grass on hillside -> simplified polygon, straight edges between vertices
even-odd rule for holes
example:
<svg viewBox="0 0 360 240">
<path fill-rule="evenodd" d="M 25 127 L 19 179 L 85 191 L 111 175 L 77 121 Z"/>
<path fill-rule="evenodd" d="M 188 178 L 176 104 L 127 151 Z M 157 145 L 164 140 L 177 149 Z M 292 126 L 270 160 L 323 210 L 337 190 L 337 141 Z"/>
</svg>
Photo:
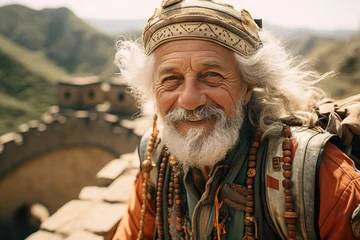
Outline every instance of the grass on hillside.
<svg viewBox="0 0 360 240">
<path fill-rule="evenodd" d="M 115 54 L 115 37 L 108 36 L 98 31 L 75 16 L 70 10 L 65 8 L 55 9 L 34 10 L 20 5 L 0 6 L 0 135 L 8 131 L 15 131 L 18 125 L 32 119 L 39 119 L 49 106 L 56 103 L 55 88 L 55 82 L 68 74 L 83 75 L 100 75 L 101 79 L 106 81 L 115 75 L 118 71 L 112 62 Z M 301 54 L 308 58 L 315 59 L 313 66 L 322 73 L 333 70 L 340 73 L 337 77 L 324 81 L 318 85 L 330 93 L 331 97 L 340 98 L 359 93 L 360 89 L 360 35 L 347 41 L 336 40 L 308 35 L 299 34 L 299 36 L 286 41 L 287 47 L 297 54 Z M 123 33 L 129 36 L 139 36 L 139 33 L 130 33 Z"/>
<path fill-rule="evenodd" d="M 27 68 L 48 79 L 61 77 L 69 73 L 74 74 L 80 74 L 101 75 L 101 77 L 107 77 L 116 71 L 112 63 L 115 52 L 115 38 L 102 33 L 80 19 L 70 10 L 66 8 L 35 10 L 19 5 L 8 5 L 10 6 L 0 7 L 0 35 L 22 47 L 20 50 L 29 50 L 32 56 L 22 58 L 22 62 Z M 22 53 L 6 46 L 7 42 L 1 41 L 0 46 L 3 45 L 8 49 L 7 53 L 16 59 L 23 54 Z M 38 66 L 44 64 L 36 63 L 32 64 L 26 62 L 33 60 L 38 63 L 38 59 L 47 61 L 55 66 L 50 67 L 45 63 L 44 67 L 39 70 Z M 55 70 L 61 70 L 56 72 Z"/>
<path fill-rule="evenodd" d="M 31 105 L 26 102 L 20 100 L 4 93 L 0 92 L 0 114 L 1 118 L 0 125 L 0 135 L 10 131 L 17 131 L 18 126 L 32 118 L 36 119 L 40 116 Z"/>
<path fill-rule="evenodd" d="M 340 99 L 355 95 L 360 93 L 360 78 L 358 78 L 359 80 L 356 85 L 353 83 L 353 79 L 346 76 L 339 74 L 341 75 L 332 78 L 326 79 L 325 80 L 321 82 L 316 84 L 316 86 L 317 86 L 324 90 L 329 96 L 330 97 L 336 99 Z"/>
<path fill-rule="evenodd" d="M 33 72 L 42 77 L 49 80 L 54 82 L 58 80 L 62 77 L 68 76 L 68 73 L 63 69 L 50 62 L 46 57 L 43 52 L 39 51 L 34 52 L 27 49 L 15 43 L 0 35 L 0 51 L 1 51 L 10 57 L 17 60 L 26 67 L 29 71 Z"/>
<path fill-rule="evenodd" d="M 8 56 L 1 51 L 0 52 L 0 64 L 3 68 L 0 68 L 0 135 L 4 134 L 9 131 L 16 131 L 19 124 L 25 123 L 30 120 L 35 120 L 40 118 L 43 113 L 47 110 L 50 105 L 55 104 L 55 83 L 36 74 L 30 71 L 19 62 Z"/>
<path fill-rule="evenodd" d="M 26 102 L 22 101 L 18 99 L 8 95 L 2 92 L 0 92 L 0 109 L 9 109 L 13 109 L 18 112 L 28 113 L 34 111 L 34 110 L 33 106 L 32 106 Z M 1 114 L 1 110 L 0 111 Z"/>
</svg>

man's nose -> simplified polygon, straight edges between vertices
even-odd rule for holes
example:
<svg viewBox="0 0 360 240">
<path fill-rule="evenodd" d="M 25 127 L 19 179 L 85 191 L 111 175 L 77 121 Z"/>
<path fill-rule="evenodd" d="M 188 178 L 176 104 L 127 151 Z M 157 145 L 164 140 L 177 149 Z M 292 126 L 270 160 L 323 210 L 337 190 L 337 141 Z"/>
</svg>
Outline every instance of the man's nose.
<svg viewBox="0 0 360 240">
<path fill-rule="evenodd" d="M 184 84 L 183 89 L 178 99 L 179 105 L 184 108 L 188 110 L 193 110 L 200 106 L 204 105 L 206 102 L 206 96 L 200 88 L 200 83 L 196 81 L 189 81 Z"/>
</svg>

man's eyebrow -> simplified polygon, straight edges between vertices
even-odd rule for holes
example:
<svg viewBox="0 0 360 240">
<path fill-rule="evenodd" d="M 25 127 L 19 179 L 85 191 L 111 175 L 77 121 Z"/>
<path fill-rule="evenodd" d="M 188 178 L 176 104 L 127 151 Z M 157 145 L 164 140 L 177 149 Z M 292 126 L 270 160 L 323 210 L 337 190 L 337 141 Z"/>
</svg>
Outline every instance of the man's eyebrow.
<svg viewBox="0 0 360 240">
<path fill-rule="evenodd" d="M 165 67 L 160 67 L 158 70 L 158 74 L 159 76 L 164 75 L 175 72 L 177 68 L 170 66 L 163 66 Z"/>
<path fill-rule="evenodd" d="M 201 64 L 204 67 L 212 68 L 216 68 L 221 70 L 223 69 L 225 68 L 223 68 L 221 63 L 217 61 L 207 61 L 209 62 L 205 62 Z"/>
<path fill-rule="evenodd" d="M 164 67 L 159 67 L 158 71 L 157 71 L 159 76 L 168 74 L 173 73 L 178 71 L 178 68 L 173 66 L 162 66 Z M 209 61 L 201 63 L 201 66 L 207 68 L 214 68 L 218 69 L 223 70 L 224 68 L 220 62 L 216 61 Z"/>
</svg>

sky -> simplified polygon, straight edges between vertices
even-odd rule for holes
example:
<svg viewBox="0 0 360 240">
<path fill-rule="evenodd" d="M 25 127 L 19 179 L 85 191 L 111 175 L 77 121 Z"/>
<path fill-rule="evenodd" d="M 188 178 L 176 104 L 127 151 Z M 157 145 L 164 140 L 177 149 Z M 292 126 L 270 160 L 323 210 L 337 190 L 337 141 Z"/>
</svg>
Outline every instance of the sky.
<svg viewBox="0 0 360 240">
<path fill-rule="evenodd" d="M 326 30 L 345 29 L 360 30 L 360 0 L 263 0 L 222 0 L 233 5 L 238 10 L 243 8 L 248 10 L 254 18 L 262 18 L 264 22 L 268 22 L 285 27 L 303 27 Z M 69 7 L 79 18 L 92 19 L 146 19 L 150 17 L 156 7 L 160 6 L 162 0 L 0 0 L 0 6 L 17 3 L 39 10 L 45 8 Z"/>
</svg>

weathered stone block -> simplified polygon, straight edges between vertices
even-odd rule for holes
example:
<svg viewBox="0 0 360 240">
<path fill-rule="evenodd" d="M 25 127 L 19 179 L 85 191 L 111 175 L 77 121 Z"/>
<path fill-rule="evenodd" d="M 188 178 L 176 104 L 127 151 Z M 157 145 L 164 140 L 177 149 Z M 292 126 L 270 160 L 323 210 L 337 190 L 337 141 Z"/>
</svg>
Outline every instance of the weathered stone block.
<svg viewBox="0 0 360 240">
<path fill-rule="evenodd" d="M 86 231 L 80 230 L 81 231 L 77 231 L 69 235 L 65 240 L 104 240 L 104 237 Z"/>
<path fill-rule="evenodd" d="M 84 222 L 84 229 L 91 232 L 101 235 L 105 235 L 112 231 L 117 225 L 119 221 L 123 215 L 126 209 L 126 204 L 116 204 L 102 203 L 98 203 L 95 207 L 87 217 Z"/>
<path fill-rule="evenodd" d="M 58 232 L 67 235 L 75 231 L 83 228 L 83 221 L 87 216 L 89 212 L 91 212 L 95 205 L 95 202 L 76 200 L 72 200 L 66 204 L 62 207 L 42 224 L 41 223 L 41 228 L 52 232 Z"/>
<path fill-rule="evenodd" d="M 40 230 L 32 234 L 25 239 L 26 240 L 63 240 L 64 238 L 59 235 Z"/>
<path fill-rule="evenodd" d="M 112 202 L 127 202 L 128 199 L 132 190 L 133 184 L 135 180 L 137 171 L 139 170 L 130 170 L 126 171 L 126 174 L 122 175 L 113 182 L 107 189 L 103 196 L 105 201 Z"/>
<path fill-rule="evenodd" d="M 129 162 L 122 159 L 115 159 L 110 162 L 103 168 L 98 172 L 96 176 L 99 180 L 100 185 L 103 186 L 107 186 L 111 183 L 119 176 L 120 176 L 129 165 Z"/>
<path fill-rule="evenodd" d="M 133 129 L 134 133 L 140 136 L 144 135 L 145 132 L 151 127 L 153 122 L 152 117 L 148 116 L 142 116 L 144 117 L 137 118 L 133 120 L 121 120 L 120 122 L 122 126 L 129 129 Z"/>
<path fill-rule="evenodd" d="M 107 190 L 107 188 L 94 186 L 87 186 L 82 189 L 79 195 L 79 199 L 83 200 L 98 201 L 102 201 L 105 193 Z"/>
<path fill-rule="evenodd" d="M 128 168 L 139 169 L 140 163 L 138 153 L 138 149 L 136 149 L 133 153 L 129 153 L 121 155 L 120 160 L 129 162 Z"/>
</svg>

